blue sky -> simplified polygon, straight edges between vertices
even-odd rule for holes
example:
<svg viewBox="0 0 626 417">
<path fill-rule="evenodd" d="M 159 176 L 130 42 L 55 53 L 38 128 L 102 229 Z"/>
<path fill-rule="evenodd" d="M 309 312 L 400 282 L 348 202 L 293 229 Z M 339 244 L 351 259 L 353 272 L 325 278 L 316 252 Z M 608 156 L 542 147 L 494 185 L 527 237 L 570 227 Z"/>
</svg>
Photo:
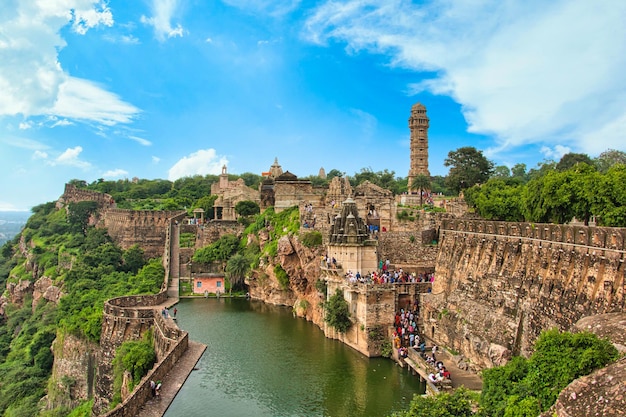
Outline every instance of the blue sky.
<svg viewBox="0 0 626 417">
<path fill-rule="evenodd" d="M 189 175 L 218 174 L 225 163 L 230 173 L 263 172 L 278 158 L 283 169 L 304 176 L 335 168 L 352 175 L 363 168 L 392 170 L 404 178 L 409 170 L 409 133 L 407 122 L 412 104 L 420 101 L 428 108 L 431 175 L 447 175 L 443 162 L 449 151 L 473 145 L 500 166 L 524 162 L 530 169 L 545 159 L 558 159 L 566 152 L 585 152 L 593 157 L 608 149 L 626 150 L 626 2 L 610 0 L 519 0 L 346 1 L 250 0 L 108 0 L 2 0 L 0 18 L 0 210 L 26 209 L 58 198 L 69 179 L 163 178 L 172 180 Z"/>
</svg>

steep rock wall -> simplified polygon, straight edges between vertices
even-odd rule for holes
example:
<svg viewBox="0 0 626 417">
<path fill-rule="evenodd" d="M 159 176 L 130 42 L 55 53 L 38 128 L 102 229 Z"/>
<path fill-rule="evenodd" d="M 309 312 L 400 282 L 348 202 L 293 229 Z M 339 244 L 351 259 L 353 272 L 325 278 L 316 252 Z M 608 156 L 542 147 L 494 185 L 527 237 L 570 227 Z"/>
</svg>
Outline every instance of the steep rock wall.
<svg viewBox="0 0 626 417">
<path fill-rule="evenodd" d="M 294 236 L 283 236 L 278 243 L 278 256 L 271 262 L 260 266 L 246 281 L 252 297 L 274 305 L 283 305 L 293 307 L 295 314 L 321 326 L 323 322 L 322 312 L 319 303 L 324 300 L 317 291 L 315 285 L 320 276 L 321 257 L 324 252 L 324 247 L 307 248 Z M 277 263 L 283 268 L 289 277 L 289 284 L 287 288 L 282 287 L 275 275 L 274 268 Z"/>
<path fill-rule="evenodd" d="M 477 369 L 503 364 L 513 354 L 529 355 L 533 344 L 541 330 L 554 327 L 567 331 L 582 317 L 597 314 L 624 311 L 624 243 L 626 239 L 626 229 L 520 223 L 455 220 L 446 220 L 442 225 L 433 292 L 423 297 L 423 316 L 426 335 L 438 343 L 463 353 Z"/>
</svg>

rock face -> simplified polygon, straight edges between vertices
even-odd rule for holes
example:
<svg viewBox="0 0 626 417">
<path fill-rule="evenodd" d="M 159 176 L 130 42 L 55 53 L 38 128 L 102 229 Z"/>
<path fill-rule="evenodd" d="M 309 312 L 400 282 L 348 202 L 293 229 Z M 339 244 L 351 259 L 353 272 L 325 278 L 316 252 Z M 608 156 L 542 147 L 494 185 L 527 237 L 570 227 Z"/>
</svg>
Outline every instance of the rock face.
<svg viewBox="0 0 626 417">
<path fill-rule="evenodd" d="M 36 305 L 42 298 L 48 301 L 57 304 L 62 294 L 60 288 L 54 285 L 51 279 L 44 276 L 35 282 L 33 290 L 33 305 Z"/>
<path fill-rule="evenodd" d="M 52 374 L 50 387 L 55 387 L 48 390 L 47 402 L 49 407 L 65 405 L 72 407 L 77 405 L 81 402 L 93 397 L 95 386 L 95 378 L 98 360 L 101 354 L 99 346 L 95 344 L 68 334 L 61 338 L 57 338 L 53 343 L 52 349 L 55 357 Z"/>
<path fill-rule="evenodd" d="M 289 277 L 289 283 L 288 288 L 283 288 L 276 277 L 274 270 L 275 263 L 261 265 L 246 282 L 249 286 L 251 296 L 271 304 L 290 306 L 294 308 L 294 313 L 321 326 L 323 320 L 319 303 L 324 300 L 317 292 L 315 284 L 320 275 L 320 260 L 324 251 L 323 247 L 307 248 L 294 236 L 282 236 L 278 243 L 277 256 L 275 260 L 285 271 Z M 259 233 L 261 244 L 265 242 L 263 233 Z"/>
</svg>

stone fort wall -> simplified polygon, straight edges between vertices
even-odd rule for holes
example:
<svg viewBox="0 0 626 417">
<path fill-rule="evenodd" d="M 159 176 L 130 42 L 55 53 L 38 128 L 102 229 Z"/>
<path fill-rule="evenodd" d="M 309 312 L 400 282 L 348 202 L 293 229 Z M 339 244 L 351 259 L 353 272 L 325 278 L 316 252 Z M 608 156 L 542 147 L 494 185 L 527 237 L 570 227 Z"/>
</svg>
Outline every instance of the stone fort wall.
<svg viewBox="0 0 626 417">
<path fill-rule="evenodd" d="M 153 340 L 157 358 L 157 362 L 151 371 L 147 374 L 126 399 L 114 409 L 103 415 L 109 417 L 136 416 L 139 410 L 151 396 L 149 381 L 163 379 L 186 350 L 188 346 L 188 336 L 187 332 L 180 330 L 172 320 L 164 318 L 156 306 L 166 301 L 168 294 L 164 291 L 155 295 L 128 296 L 115 298 L 107 301 L 104 307 L 101 341 L 100 345 L 102 353 L 98 366 L 94 411 L 101 414 L 108 408 L 109 400 L 113 396 L 112 362 L 116 350 L 124 341 L 133 340 L 140 340 L 147 330 L 153 329 Z"/>
<path fill-rule="evenodd" d="M 85 201 L 94 201 L 98 203 L 99 207 L 104 208 L 108 208 L 115 207 L 115 202 L 111 195 L 94 191 L 79 188 L 71 184 L 65 184 L 65 188 L 63 194 L 57 203 L 57 205 L 66 205 L 70 203 L 75 203 Z"/>
<path fill-rule="evenodd" d="M 534 342 L 542 330 L 554 327 L 568 331 L 579 318 L 597 314 L 624 311 L 625 270 L 624 266 L 626 229 L 547 224 L 513 223 L 456 219 L 442 221 L 432 294 L 425 295 L 422 301 L 423 309 L 424 333 L 436 342 L 463 353 L 477 369 L 503 364 L 512 355 L 530 355 Z"/>
<path fill-rule="evenodd" d="M 144 250 L 146 257 L 158 257 L 163 255 L 168 230 L 171 221 L 176 220 L 181 221 L 186 215 L 185 210 L 169 211 L 150 211 L 146 210 L 142 211 L 119 209 L 108 209 L 103 214 L 103 226 L 107 228 L 109 234 L 122 248 L 126 249 L 135 244 L 137 244 Z"/>
</svg>

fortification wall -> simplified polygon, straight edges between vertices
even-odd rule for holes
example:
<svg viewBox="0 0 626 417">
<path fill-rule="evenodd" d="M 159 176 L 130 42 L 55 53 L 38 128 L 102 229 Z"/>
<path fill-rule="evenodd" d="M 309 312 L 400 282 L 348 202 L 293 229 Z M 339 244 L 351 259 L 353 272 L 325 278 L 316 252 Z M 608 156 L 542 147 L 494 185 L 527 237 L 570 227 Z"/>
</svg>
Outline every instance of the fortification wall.
<svg viewBox="0 0 626 417">
<path fill-rule="evenodd" d="M 197 248 L 206 246 L 212 244 L 225 234 L 233 234 L 239 237 L 244 230 L 244 226 L 236 221 L 222 220 L 213 220 L 202 226 L 196 226 L 198 235 L 196 246 Z"/>
<path fill-rule="evenodd" d="M 438 343 L 463 353 L 477 369 L 503 364 L 513 354 L 529 355 L 534 342 L 542 330 L 554 327 L 567 331 L 579 319 L 591 315 L 624 311 L 625 270 L 624 263 L 626 229 L 543 224 L 458 220 L 444 220 L 441 227 L 433 293 L 423 296 L 423 317 L 426 334 Z"/>
<path fill-rule="evenodd" d="M 132 393 L 120 404 L 114 409 L 104 415 L 106 417 L 133 417 L 137 416 L 145 403 L 151 398 L 152 394 L 150 386 L 150 381 L 165 380 L 165 376 L 171 371 L 176 363 L 184 354 L 188 347 L 189 340 L 187 332 L 182 331 L 173 323 L 165 319 L 159 314 L 154 314 L 154 342 L 157 353 L 158 361 L 153 368 L 141 381 L 134 389 Z"/>
<path fill-rule="evenodd" d="M 167 292 L 163 291 L 158 294 L 152 295 L 127 296 L 114 298 L 106 301 L 104 305 L 103 320 L 100 342 L 101 355 L 97 368 L 94 410 L 98 413 L 102 413 L 107 409 L 113 394 L 113 380 L 112 363 L 116 350 L 123 342 L 133 340 L 140 340 L 146 332 L 162 319 L 159 311 L 152 307 L 158 306 L 167 300 Z M 162 360 L 167 354 L 168 350 L 172 348 L 172 343 L 168 340 L 174 335 L 179 338 L 179 334 L 169 330 L 158 332 L 156 328 L 154 332 L 156 356 L 158 361 Z M 159 340 L 164 336 L 167 340 Z"/>
<path fill-rule="evenodd" d="M 94 201 L 98 203 L 99 207 L 104 208 L 111 208 L 115 207 L 115 202 L 111 195 L 94 191 L 78 188 L 71 184 L 65 184 L 64 192 L 57 202 L 57 207 L 59 208 L 70 203 L 75 203 L 85 201 Z"/>
<path fill-rule="evenodd" d="M 137 243 L 144 251 L 147 257 L 155 257 L 162 256 L 166 241 L 166 237 L 168 229 L 172 220 L 182 220 L 186 215 L 186 211 L 141 211 L 117 209 L 108 209 L 103 214 L 103 225 L 108 229 L 109 235 L 125 249 Z"/>
</svg>

